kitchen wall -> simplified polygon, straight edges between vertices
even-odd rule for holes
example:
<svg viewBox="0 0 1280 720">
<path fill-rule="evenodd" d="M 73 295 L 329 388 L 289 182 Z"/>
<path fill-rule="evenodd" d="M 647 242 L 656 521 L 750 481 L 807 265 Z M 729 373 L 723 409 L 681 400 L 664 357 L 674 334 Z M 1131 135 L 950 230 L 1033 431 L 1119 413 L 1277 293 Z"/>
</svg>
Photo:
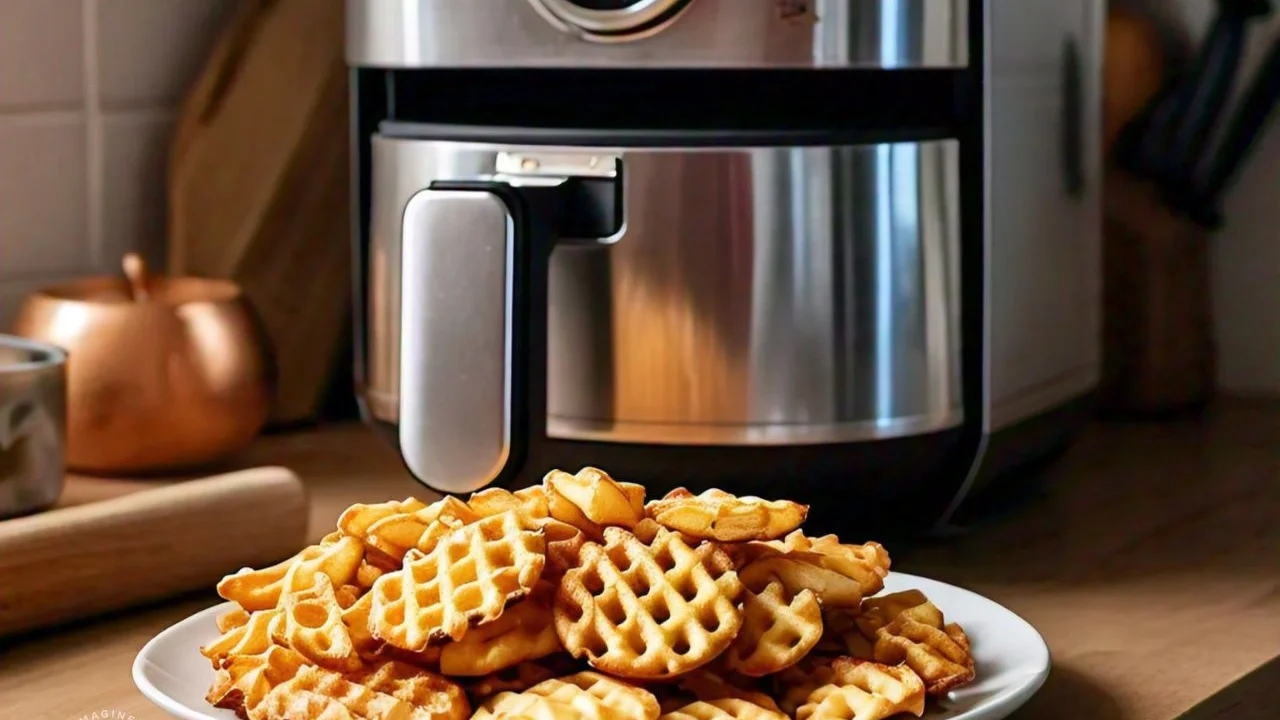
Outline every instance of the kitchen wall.
<svg viewBox="0 0 1280 720">
<path fill-rule="evenodd" d="M 117 271 L 122 253 L 140 249 L 154 264 L 162 260 L 164 217 L 164 178 L 168 136 L 181 96 L 198 71 L 217 30 L 233 6 L 232 0 L 0 0 L 0 328 L 7 328 L 21 298 L 34 287 L 86 274 Z"/>
</svg>

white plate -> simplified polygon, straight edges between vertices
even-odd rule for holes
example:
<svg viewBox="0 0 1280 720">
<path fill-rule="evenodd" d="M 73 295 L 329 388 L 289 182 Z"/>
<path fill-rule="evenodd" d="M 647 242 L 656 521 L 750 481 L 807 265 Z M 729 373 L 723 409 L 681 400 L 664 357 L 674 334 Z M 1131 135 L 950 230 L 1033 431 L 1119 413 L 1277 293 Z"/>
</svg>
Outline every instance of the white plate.
<svg viewBox="0 0 1280 720">
<path fill-rule="evenodd" d="M 1001 605 L 963 588 L 895 571 L 886 580 L 886 593 L 918 588 L 942 610 L 947 620 L 961 624 L 970 638 L 979 680 L 954 692 L 926 716 L 932 720 L 997 720 L 1011 714 L 1038 690 L 1049 673 L 1050 655 L 1042 638 L 1031 625 Z M 210 707 L 204 698 L 214 674 L 209 662 L 197 649 L 218 636 L 214 618 L 232 607 L 228 602 L 192 615 L 160 633 L 141 649 L 131 670 L 136 685 L 147 698 L 175 717 L 187 720 L 236 720 L 235 713 Z"/>
</svg>

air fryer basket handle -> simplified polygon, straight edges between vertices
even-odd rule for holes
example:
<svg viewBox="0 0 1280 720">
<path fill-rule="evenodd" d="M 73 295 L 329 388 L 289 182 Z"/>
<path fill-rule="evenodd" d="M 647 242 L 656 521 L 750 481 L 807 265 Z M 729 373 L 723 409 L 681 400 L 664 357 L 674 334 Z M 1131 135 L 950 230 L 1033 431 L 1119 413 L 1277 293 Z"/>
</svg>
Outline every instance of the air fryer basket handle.
<svg viewBox="0 0 1280 720">
<path fill-rule="evenodd" d="M 467 493 L 506 479 L 519 471 L 527 450 L 529 410 L 528 316 L 546 309 L 535 309 L 530 284 L 534 239 L 523 197 L 506 183 L 477 181 L 435 184 L 417 193 L 407 204 L 403 218 L 399 446 L 406 465 L 420 481 L 439 492 Z"/>
</svg>

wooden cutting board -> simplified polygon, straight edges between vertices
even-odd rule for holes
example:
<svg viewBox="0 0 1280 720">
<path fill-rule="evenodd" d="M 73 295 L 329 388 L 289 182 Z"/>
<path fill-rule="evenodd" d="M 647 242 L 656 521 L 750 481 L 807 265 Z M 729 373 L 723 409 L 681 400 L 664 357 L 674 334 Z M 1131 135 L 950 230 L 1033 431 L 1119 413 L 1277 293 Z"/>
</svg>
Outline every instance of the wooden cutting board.
<svg viewBox="0 0 1280 720">
<path fill-rule="evenodd" d="M 304 546 L 308 517 L 308 500 L 303 484 L 293 472 L 281 467 L 263 467 L 193 480 L 141 481 L 70 477 L 58 508 L 30 516 L 0 521 L 0 638 L 118 610 L 201 589 L 212 589 L 219 578 L 244 566 L 262 567 L 290 556 Z"/>
<path fill-rule="evenodd" d="M 240 284 L 261 318 L 279 369 L 271 420 L 276 426 L 315 418 L 345 354 L 350 312 L 350 193 L 347 68 L 344 61 L 344 0 L 242 0 L 180 110 L 170 148 L 168 190 L 168 254 L 170 274 L 225 278 Z"/>
</svg>

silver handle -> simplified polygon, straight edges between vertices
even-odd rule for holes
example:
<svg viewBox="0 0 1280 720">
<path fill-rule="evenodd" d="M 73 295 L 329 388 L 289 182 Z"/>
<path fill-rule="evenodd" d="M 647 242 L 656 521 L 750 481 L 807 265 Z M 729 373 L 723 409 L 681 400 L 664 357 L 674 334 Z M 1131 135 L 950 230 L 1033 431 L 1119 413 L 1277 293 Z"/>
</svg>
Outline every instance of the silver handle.
<svg viewBox="0 0 1280 720">
<path fill-rule="evenodd" d="M 503 471 L 512 455 L 514 315 L 517 269 L 515 220 L 510 209 L 501 197 L 479 188 L 474 190 L 428 189 L 416 193 L 407 204 L 403 218 L 399 445 L 406 466 L 425 484 L 444 493 L 468 493 L 488 485 Z"/>
</svg>

